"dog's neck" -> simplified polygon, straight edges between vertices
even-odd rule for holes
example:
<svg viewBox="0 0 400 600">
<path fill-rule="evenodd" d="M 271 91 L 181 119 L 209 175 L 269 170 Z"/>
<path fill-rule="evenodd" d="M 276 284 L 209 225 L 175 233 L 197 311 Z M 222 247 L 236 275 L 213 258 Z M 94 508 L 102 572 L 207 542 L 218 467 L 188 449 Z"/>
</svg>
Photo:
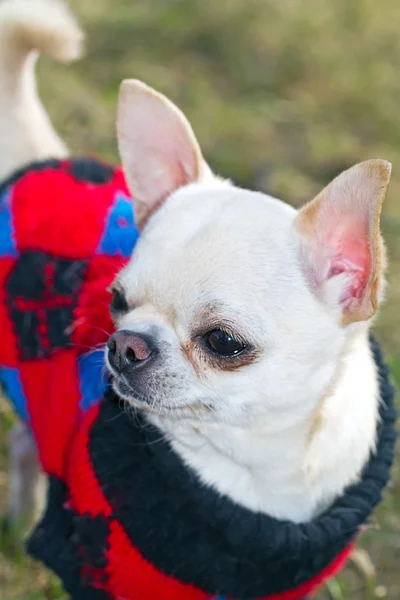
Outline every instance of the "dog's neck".
<svg viewBox="0 0 400 600">
<path fill-rule="evenodd" d="M 347 346 L 332 384 L 315 400 L 313 412 L 285 426 L 277 427 L 276 431 L 271 430 L 271 423 L 266 419 L 245 427 L 237 427 L 220 423 L 205 423 L 156 419 L 156 423 L 166 434 L 176 452 L 197 473 L 201 480 L 251 510 L 263 512 L 275 517 L 299 522 L 306 521 L 331 504 L 334 499 L 341 494 L 346 486 L 357 480 L 374 444 L 378 407 L 378 384 L 376 371 L 366 332 L 352 339 Z"/>
</svg>

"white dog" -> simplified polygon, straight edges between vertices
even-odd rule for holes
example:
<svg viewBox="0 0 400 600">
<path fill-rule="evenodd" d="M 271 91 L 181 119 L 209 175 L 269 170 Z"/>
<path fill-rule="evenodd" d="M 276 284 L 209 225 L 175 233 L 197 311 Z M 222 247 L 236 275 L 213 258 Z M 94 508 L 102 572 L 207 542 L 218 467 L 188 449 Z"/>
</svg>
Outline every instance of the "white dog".
<svg viewBox="0 0 400 600">
<path fill-rule="evenodd" d="M 177 453 L 210 485 L 250 509 L 297 522 L 306 521 L 326 507 L 350 484 L 357 480 L 374 446 L 379 400 L 377 374 L 368 343 L 368 330 L 382 297 L 385 253 L 379 227 L 380 211 L 390 178 L 391 164 L 380 159 L 360 163 L 339 176 L 299 212 L 280 201 L 263 194 L 244 190 L 216 177 L 204 161 L 197 140 L 186 118 L 171 102 L 142 83 L 128 80 L 122 85 L 118 124 L 120 153 L 133 197 L 141 237 L 129 264 L 116 279 L 113 309 L 118 330 L 109 342 L 107 356 L 116 392 L 130 403 L 146 411 L 171 442 Z"/>
</svg>

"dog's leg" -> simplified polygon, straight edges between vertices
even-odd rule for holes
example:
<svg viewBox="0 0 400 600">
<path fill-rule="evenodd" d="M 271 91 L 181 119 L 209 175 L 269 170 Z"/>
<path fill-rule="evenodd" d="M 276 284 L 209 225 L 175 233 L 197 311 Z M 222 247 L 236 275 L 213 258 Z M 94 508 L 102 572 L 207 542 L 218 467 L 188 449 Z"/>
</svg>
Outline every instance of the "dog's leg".
<svg viewBox="0 0 400 600">
<path fill-rule="evenodd" d="M 68 154 L 67 148 L 54 129 L 46 111 L 38 96 L 35 77 L 35 62 L 39 53 L 44 53 L 59 61 L 66 62 L 78 58 L 81 50 L 83 35 L 75 20 L 63 4 L 55 0 L 3 0 L 0 4 L 0 181 L 16 170 L 36 160 L 51 158 L 62 158 Z"/>
<path fill-rule="evenodd" d="M 24 526 L 28 524 L 34 519 L 38 517 L 38 513 L 42 510 L 44 502 L 43 493 L 43 482 L 41 474 L 37 454 L 37 450 L 33 438 L 26 425 L 19 423 L 12 429 L 9 438 L 9 473 L 10 477 L 8 511 L 8 520 L 11 527 L 20 525 Z"/>
</svg>

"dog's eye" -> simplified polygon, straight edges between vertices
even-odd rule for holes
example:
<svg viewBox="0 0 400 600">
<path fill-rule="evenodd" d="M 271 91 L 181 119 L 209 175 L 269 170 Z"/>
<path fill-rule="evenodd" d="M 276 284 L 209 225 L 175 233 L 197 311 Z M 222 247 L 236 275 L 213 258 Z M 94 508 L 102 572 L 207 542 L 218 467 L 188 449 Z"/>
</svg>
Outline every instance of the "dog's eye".
<svg viewBox="0 0 400 600">
<path fill-rule="evenodd" d="M 126 298 L 124 294 L 121 290 L 114 288 L 112 291 L 112 298 L 110 304 L 110 309 L 111 313 L 119 313 L 128 312 L 129 308 Z"/>
<path fill-rule="evenodd" d="M 220 329 L 214 329 L 206 334 L 204 337 L 206 345 L 212 352 L 221 356 L 235 356 L 244 350 L 246 346 L 243 342 L 236 339 L 229 333 Z"/>
</svg>

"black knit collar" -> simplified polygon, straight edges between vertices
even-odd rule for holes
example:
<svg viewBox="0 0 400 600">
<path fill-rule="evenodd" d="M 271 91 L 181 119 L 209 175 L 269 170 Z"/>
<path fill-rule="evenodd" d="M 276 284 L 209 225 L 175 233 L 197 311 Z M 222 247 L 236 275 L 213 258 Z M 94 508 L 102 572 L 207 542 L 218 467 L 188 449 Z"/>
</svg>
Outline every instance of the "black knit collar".
<svg viewBox="0 0 400 600">
<path fill-rule="evenodd" d="M 102 403 L 99 416 L 92 429 L 89 444 L 93 467 L 106 497 L 114 509 L 114 517 L 120 521 L 131 541 L 150 562 L 163 572 L 186 583 L 190 583 L 210 593 L 243 598 L 261 597 L 291 589 L 309 580 L 326 568 L 357 535 L 380 500 L 388 480 L 394 452 L 395 428 L 394 389 L 378 345 L 371 339 L 371 346 L 379 373 L 381 399 L 377 449 L 365 467 L 361 481 L 351 487 L 323 514 L 309 522 L 300 524 L 275 519 L 244 508 L 199 482 L 197 476 L 185 466 L 156 428 L 139 415 L 134 420 L 122 411 L 111 392 L 107 392 L 106 401 Z"/>
</svg>

